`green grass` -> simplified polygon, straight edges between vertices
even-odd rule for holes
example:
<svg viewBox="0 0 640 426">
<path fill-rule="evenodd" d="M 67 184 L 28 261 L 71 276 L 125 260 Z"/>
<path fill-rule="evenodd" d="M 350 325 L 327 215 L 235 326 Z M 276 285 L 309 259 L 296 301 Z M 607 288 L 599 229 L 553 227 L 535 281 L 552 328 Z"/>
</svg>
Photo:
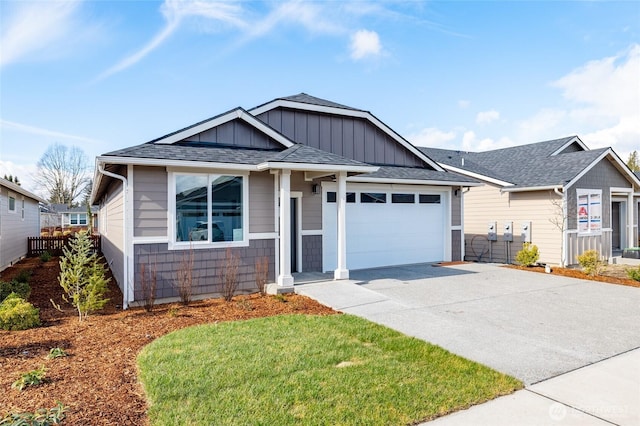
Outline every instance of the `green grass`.
<svg viewBox="0 0 640 426">
<path fill-rule="evenodd" d="M 321 425 L 405 425 L 428 419 L 506 394 L 523 387 L 518 380 L 452 354 L 441 348 L 356 317 L 348 315 L 318 316 L 289 315 L 199 326 L 180 330 L 158 339 L 143 349 L 138 358 L 140 374 L 150 405 L 149 414 L 152 425 L 291 425 L 296 424 Z"/>
</svg>

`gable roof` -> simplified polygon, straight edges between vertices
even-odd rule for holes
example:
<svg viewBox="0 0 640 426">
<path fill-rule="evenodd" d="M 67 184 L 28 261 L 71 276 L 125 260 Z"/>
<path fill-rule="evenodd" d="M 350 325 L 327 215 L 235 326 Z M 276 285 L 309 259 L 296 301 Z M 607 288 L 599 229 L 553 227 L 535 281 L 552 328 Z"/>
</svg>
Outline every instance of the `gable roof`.
<svg viewBox="0 0 640 426">
<path fill-rule="evenodd" d="M 503 186 L 509 191 L 514 191 L 548 187 L 563 187 L 571 184 L 596 163 L 607 156 L 619 170 L 624 171 L 616 154 L 609 148 L 589 150 L 576 135 L 564 138 L 481 152 L 469 152 L 430 148 L 420 148 L 425 152 L 448 169 Z"/>
<path fill-rule="evenodd" d="M 85 206 L 70 207 L 65 204 L 53 203 L 49 205 L 49 213 L 87 213 L 87 207 Z M 97 206 L 91 206 L 91 212 L 95 214 L 99 211 Z"/>
<path fill-rule="evenodd" d="M 31 192 L 26 190 L 20 186 L 3 178 L 0 178 L 0 186 L 5 187 L 9 190 L 13 192 L 18 193 L 24 196 L 35 200 L 41 203 L 46 203 L 46 201 L 40 197 Z"/>
<path fill-rule="evenodd" d="M 268 111 L 278 108 L 285 108 L 310 111 L 328 114 L 341 115 L 350 117 L 361 118 L 367 120 L 409 151 L 425 163 L 432 167 L 437 171 L 443 171 L 445 170 L 427 155 L 404 138 L 368 111 L 350 107 L 330 101 L 312 96 L 305 93 L 299 93 L 301 94 L 278 98 L 271 101 L 250 109 L 249 112 L 255 116 L 260 115 Z"/>
</svg>

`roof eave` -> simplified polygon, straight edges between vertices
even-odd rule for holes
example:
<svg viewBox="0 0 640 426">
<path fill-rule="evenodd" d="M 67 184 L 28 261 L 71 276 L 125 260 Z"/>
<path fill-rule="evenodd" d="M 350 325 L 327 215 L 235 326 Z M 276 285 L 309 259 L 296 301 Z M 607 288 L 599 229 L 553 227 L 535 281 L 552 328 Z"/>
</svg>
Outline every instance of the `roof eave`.
<svg viewBox="0 0 640 426">
<path fill-rule="evenodd" d="M 540 186 L 518 187 L 507 187 L 500 190 L 502 192 L 525 192 L 540 191 L 555 190 L 559 190 L 564 187 L 561 185 L 548 185 L 544 186 Z"/>
<path fill-rule="evenodd" d="M 273 169 L 282 169 L 296 171 L 315 171 L 338 172 L 342 171 L 356 173 L 372 173 L 378 171 L 379 167 L 367 165 L 338 165 L 326 164 L 304 163 L 269 161 L 257 164 L 257 171 L 263 171 Z"/>
<path fill-rule="evenodd" d="M 405 184 L 420 185 L 449 186 L 476 187 L 485 185 L 480 182 L 462 182 L 454 181 L 413 179 L 391 178 L 381 178 L 361 176 L 350 177 L 346 180 L 350 182 L 373 183 Z"/>
<path fill-rule="evenodd" d="M 13 192 L 15 192 L 35 200 L 42 203 L 47 203 L 47 201 L 35 194 L 27 190 L 16 184 L 5 179 L 2 180 L 2 186 L 4 186 Z"/>
<path fill-rule="evenodd" d="M 442 167 L 451 172 L 453 172 L 476 179 L 480 179 L 489 183 L 495 184 L 500 186 L 509 187 L 513 186 L 514 184 L 509 182 L 498 179 L 485 175 L 458 168 L 453 166 L 448 165 L 444 163 L 440 163 Z"/>
</svg>

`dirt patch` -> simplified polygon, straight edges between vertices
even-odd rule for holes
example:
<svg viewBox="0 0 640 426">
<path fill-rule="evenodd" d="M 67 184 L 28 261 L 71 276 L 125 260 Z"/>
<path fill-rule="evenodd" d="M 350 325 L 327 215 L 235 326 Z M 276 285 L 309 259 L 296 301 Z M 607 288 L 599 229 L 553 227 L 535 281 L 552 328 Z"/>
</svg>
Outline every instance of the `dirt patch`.
<svg viewBox="0 0 640 426">
<path fill-rule="evenodd" d="M 151 314 L 138 307 L 123 312 L 118 306 L 122 300 L 121 292 L 114 283 L 110 283 L 110 303 L 102 310 L 81 324 L 73 307 L 63 301 L 57 279 L 59 272 L 58 257 L 42 265 L 38 258 L 25 260 L 1 273 L 0 280 L 9 280 L 25 268 L 32 271 L 30 283 L 32 291 L 29 301 L 39 308 L 43 324 L 40 328 L 16 332 L 0 331 L 0 418 L 9 412 L 32 412 L 39 408 L 51 408 L 59 401 L 69 408 L 64 425 L 148 425 L 146 414 L 147 407 L 142 388 L 137 380 L 136 357 L 141 348 L 153 340 L 172 331 L 198 324 L 246 319 L 292 313 L 303 314 L 328 315 L 336 312 L 306 297 L 292 294 L 279 298 L 255 295 L 237 296 L 230 303 L 220 299 L 213 299 L 194 303 L 186 307 L 179 304 L 158 305 Z M 45 365 L 47 380 L 40 386 L 27 388 L 21 392 L 11 388 L 11 384 L 23 373 Z M 49 350 L 56 347 L 64 349 L 70 356 L 47 360 Z M 63 312 L 54 309 L 50 299 L 63 308 Z"/>
<path fill-rule="evenodd" d="M 611 265 L 607 265 L 605 270 L 601 275 L 595 276 L 590 276 L 578 269 L 554 267 L 552 269 L 552 274 L 588 280 L 635 287 L 640 287 L 640 282 L 628 278 L 627 272 L 629 269 L 638 268 L 632 265 L 612 264 Z M 504 265 L 507 267 L 541 273 L 545 273 L 545 268 L 539 266 L 527 267 L 516 265 Z"/>
</svg>

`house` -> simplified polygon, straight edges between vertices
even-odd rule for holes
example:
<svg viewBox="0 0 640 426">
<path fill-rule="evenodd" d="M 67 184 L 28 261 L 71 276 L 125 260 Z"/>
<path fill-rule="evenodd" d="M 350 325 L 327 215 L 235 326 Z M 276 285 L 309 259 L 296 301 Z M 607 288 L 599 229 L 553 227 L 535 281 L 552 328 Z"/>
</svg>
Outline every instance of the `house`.
<svg viewBox="0 0 640 426">
<path fill-rule="evenodd" d="M 27 254 L 27 238 L 38 236 L 40 231 L 39 203 L 44 202 L 40 197 L 7 180 L 0 178 L 0 271 L 20 260 Z"/>
<path fill-rule="evenodd" d="M 640 180 L 626 165 L 611 148 L 589 150 L 577 136 L 482 152 L 465 152 L 433 148 L 420 148 L 424 153 L 434 159 L 444 168 L 483 181 L 484 186 L 470 188 L 464 199 L 465 259 L 511 263 L 524 242 L 528 240 L 539 247 L 541 263 L 568 265 L 577 264 L 577 256 L 586 250 L 595 249 L 605 258 L 610 258 L 625 248 L 638 245 L 638 219 L 640 207 Z"/>
<path fill-rule="evenodd" d="M 90 224 L 88 211 L 86 206 L 69 207 L 69 205 L 53 203 L 46 207 L 46 212 L 40 213 L 46 215 L 47 220 L 42 220 L 42 224 L 43 228 L 51 228 L 58 229 L 62 231 L 83 228 L 87 228 Z M 98 228 L 98 206 L 91 206 L 92 225 L 94 229 Z"/>
<path fill-rule="evenodd" d="M 228 248 L 240 258 L 239 278 L 241 291 L 255 291 L 255 261 L 267 258 L 272 292 L 292 291 L 295 272 L 331 272 L 336 280 L 349 278 L 349 270 L 410 263 L 459 260 L 464 256 L 461 208 L 464 188 L 480 184 L 475 180 L 446 170 L 369 112 L 303 94 L 279 98 L 249 110 L 237 108 L 143 144 L 110 152 L 98 157 L 91 202 L 98 205 L 103 252 L 124 295 L 124 306 L 141 301 L 140 266 L 157 271 L 157 299 L 176 300 L 175 275 L 184 259 L 193 258 L 194 293 L 198 298 L 220 293 L 219 276 Z"/>
</svg>

